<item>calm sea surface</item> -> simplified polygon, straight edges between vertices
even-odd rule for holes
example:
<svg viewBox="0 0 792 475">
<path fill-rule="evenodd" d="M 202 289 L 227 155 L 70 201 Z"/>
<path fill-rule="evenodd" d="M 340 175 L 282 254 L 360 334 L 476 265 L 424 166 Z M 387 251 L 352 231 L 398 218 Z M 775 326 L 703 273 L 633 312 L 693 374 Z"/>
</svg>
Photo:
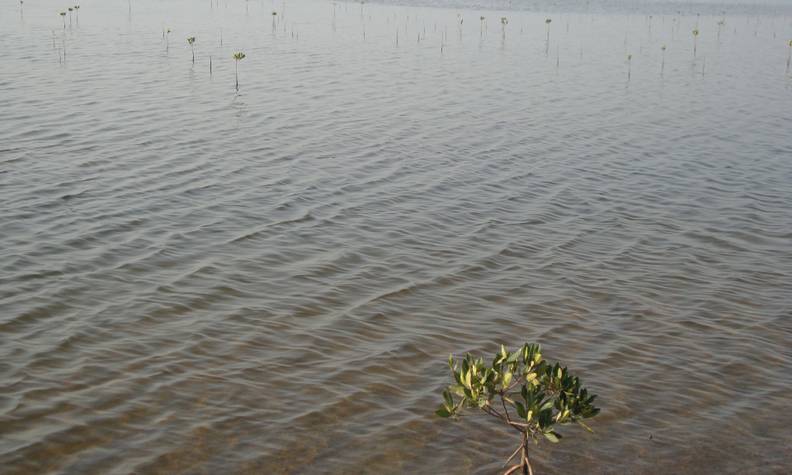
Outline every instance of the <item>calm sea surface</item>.
<svg viewBox="0 0 792 475">
<path fill-rule="evenodd" d="M 594 435 L 569 426 L 561 445 L 543 446 L 533 457 L 539 473 L 789 473 L 792 469 L 792 73 L 789 68 L 792 4 L 591 3 L 427 2 L 411 5 L 289 1 L 85 0 L 71 16 L 58 17 L 66 2 L 0 0 L 0 474 L 496 473 L 513 448 L 513 435 L 477 416 L 455 423 L 432 416 L 447 380 L 448 353 L 487 352 L 526 341 L 543 343 L 547 357 L 568 363 L 600 397 L 602 414 L 591 422 Z M 234 51 L 245 51 L 235 92 Z M 186 37 L 196 36 L 194 65 Z"/>
</svg>

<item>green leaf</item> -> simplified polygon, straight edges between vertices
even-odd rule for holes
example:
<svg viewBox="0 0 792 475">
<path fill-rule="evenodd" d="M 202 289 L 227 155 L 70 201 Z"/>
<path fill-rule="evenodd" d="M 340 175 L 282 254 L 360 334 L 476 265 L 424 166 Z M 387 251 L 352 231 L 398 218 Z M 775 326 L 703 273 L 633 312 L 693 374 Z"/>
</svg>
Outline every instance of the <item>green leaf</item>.
<svg viewBox="0 0 792 475">
<path fill-rule="evenodd" d="M 454 403 L 453 404 L 453 399 L 451 394 L 448 390 L 444 390 L 443 395 L 444 399 L 448 407 L 453 407 Z"/>
<path fill-rule="evenodd" d="M 526 411 L 525 406 L 524 408 L 523 404 L 518 401 L 517 401 L 513 404 L 515 404 L 516 410 L 521 419 L 525 419 L 527 414 Z"/>
<path fill-rule="evenodd" d="M 451 413 L 447 408 L 443 407 L 434 412 L 436 413 L 435 414 L 440 417 L 447 418 L 451 416 Z"/>
<path fill-rule="evenodd" d="M 513 375 L 511 372 L 508 372 L 504 374 L 503 379 L 503 386 L 505 387 L 509 386 L 510 382 L 512 381 Z"/>
<path fill-rule="evenodd" d="M 561 437 L 560 434 L 556 433 L 552 431 L 547 431 L 549 432 L 544 432 L 543 434 L 549 441 L 553 443 L 557 443 L 559 442 Z"/>
</svg>

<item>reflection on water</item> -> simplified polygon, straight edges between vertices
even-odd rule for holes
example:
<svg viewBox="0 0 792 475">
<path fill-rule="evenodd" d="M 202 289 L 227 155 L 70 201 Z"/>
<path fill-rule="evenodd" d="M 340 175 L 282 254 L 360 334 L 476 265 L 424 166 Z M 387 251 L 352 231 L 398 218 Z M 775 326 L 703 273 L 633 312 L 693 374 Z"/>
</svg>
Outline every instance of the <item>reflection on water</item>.
<svg viewBox="0 0 792 475">
<path fill-rule="evenodd" d="M 449 352 L 494 351 L 499 343 L 542 342 L 549 358 L 565 360 L 602 399 L 593 436 L 570 428 L 564 441 L 533 457 L 543 473 L 785 472 L 792 464 L 789 395 L 792 385 L 792 140 L 792 77 L 784 70 L 792 24 L 789 11 L 760 16 L 710 11 L 692 15 L 568 13 L 476 10 L 290 1 L 273 34 L 270 2 L 131 1 L 82 1 L 79 24 L 64 28 L 54 6 L 27 2 L 21 17 L 16 1 L 2 0 L 0 98 L 0 473 L 69 473 L 494 473 L 510 450 L 510 435 L 494 425 L 440 421 L 432 415 L 447 378 L 445 360 Z M 233 51 L 244 51 L 238 96 L 234 91 Z M 195 66 L 185 37 L 197 36 Z M 167 55 L 162 28 L 172 28 Z M 695 59 L 691 30 L 700 29 Z M 492 17 L 484 32 L 478 16 Z M 549 42 L 544 20 L 553 17 Z M 510 18 L 504 35 L 499 16 Z"/>
</svg>

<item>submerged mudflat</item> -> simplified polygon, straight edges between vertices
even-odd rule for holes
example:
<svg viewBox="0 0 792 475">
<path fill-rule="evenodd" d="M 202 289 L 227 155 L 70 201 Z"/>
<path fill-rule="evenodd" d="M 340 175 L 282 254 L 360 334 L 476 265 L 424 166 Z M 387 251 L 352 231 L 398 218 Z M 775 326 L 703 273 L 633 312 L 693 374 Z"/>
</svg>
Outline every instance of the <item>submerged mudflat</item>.
<svg viewBox="0 0 792 475">
<path fill-rule="evenodd" d="M 501 4 L 447 8 L 317 2 L 85 0 L 71 18 L 57 16 L 67 6 L 0 0 L 0 472 L 5 473 L 494 473 L 511 450 L 511 436 L 494 425 L 439 420 L 432 415 L 448 377 L 444 361 L 449 353 L 493 351 L 502 343 L 541 342 L 547 357 L 568 363 L 600 397 L 602 414 L 592 422 L 594 435 L 570 427 L 563 442 L 532 456 L 540 473 L 784 473 L 792 464 L 792 134 L 792 75 L 787 66 L 792 14 L 782 7 L 683 9 L 568 11 L 550 4 L 534 13 Z M 235 91 L 233 51 L 245 51 Z M 186 37 L 196 36 L 194 64 Z"/>
</svg>

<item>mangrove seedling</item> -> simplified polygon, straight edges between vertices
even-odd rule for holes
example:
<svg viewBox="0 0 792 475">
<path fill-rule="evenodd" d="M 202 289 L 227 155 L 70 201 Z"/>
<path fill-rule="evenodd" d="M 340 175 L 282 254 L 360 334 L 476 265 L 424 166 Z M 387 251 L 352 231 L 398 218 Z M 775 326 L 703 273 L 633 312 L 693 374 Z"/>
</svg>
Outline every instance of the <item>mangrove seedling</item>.
<svg viewBox="0 0 792 475">
<path fill-rule="evenodd" d="M 631 77 L 631 66 L 632 54 L 628 54 L 627 57 L 628 72 L 627 79 L 629 81 Z"/>
<path fill-rule="evenodd" d="M 550 18 L 546 18 L 545 22 L 546 24 L 546 40 L 549 44 L 550 34 L 550 25 L 552 21 L 552 19 Z"/>
<path fill-rule="evenodd" d="M 272 17 L 272 31 L 275 32 L 276 26 L 277 11 L 272 11 L 271 15 Z"/>
<path fill-rule="evenodd" d="M 550 30 L 550 25 L 552 21 L 552 19 L 550 18 L 546 18 L 545 22 L 546 26 L 546 49 L 545 54 L 546 52 L 546 57 L 549 56 L 549 50 Z"/>
<path fill-rule="evenodd" d="M 504 39 L 505 41 L 506 27 L 508 24 L 508 18 L 506 17 L 501 17 L 500 21 L 502 26 L 502 39 Z"/>
<path fill-rule="evenodd" d="M 787 73 L 790 69 L 790 64 L 792 61 L 792 39 L 788 41 L 789 50 L 788 51 L 788 56 L 786 66 Z"/>
<path fill-rule="evenodd" d="M 75 17 L 77 25 L 79 26 L 79 12 L 80 6 L 78 5 L 76 5 L 73 7 L 75 12 Z"/>
<path fill-rule="evenodd" d="M 63 23 L 63 28 L 66 29 L 66 25 L 65 20 L 66 12 L 63 11 L 58 14 L 62 17 Z"/>
<path fill-rule="evenodd" d="M 167 28 L 164 32 L 164 36 L 166 43 L 166 54 L 169 50 L 169 36 L 171 33 L 172 32 L 170 28 Z"/>
<path fill-rule="evenodd" d="M 483 36 L 485 31 L 486 22 L 486 18 L 484 16 L 480 16 L 480 36 Z"/>
<path fill-rule="evenodd" d="M 692 31 L 693 36 L 694 40 L 694 47 L 693 51 L 694 53 L 694 57 L 696 56 L 697 46 L 697 38 L 699 34 L 699 32 L 698 28 L 694 28 Z"/>
<path fill-rule="evenodd" d="M 236 52 L 233 54 L 233 58 L 235 61 L 235 76 L 236 80 L 235 82 L 236 86 L 235 86 L 237 91 L 239 90 L 238 71 L 238 65 L 239 61 L 243 60 L 246 56 L 243 52 L 239 51 L 241 52 Z"/>
<path fill-rule="evenodd" d="M 196 40 L 194 36 L 192 36 L 187 38 L 187 42 L 191 49 L 192 53 L 192 62 L 194 65 L 195 59 L 194 46 Z"/>
<path fill-rule="evenodd" d="M 725 21 L 726 20 L 722 19 L 717 22 L 718 29 L 717 30 L 717 39 L 719 42 L 722 27 L 725 25 Z"/>
<path fill-rule="evenodd" d="M 517 472 L 532 475 L 533 471 L 529 457 L 529 440 L 538 445 L 540 439 L 544 438 L 553 443 L 558 443 L 562 437 L 556 430 L 557 426 L 575 422 L 591 432 L 591 430 L 582 420 L 598 415 L 600 409 L 592 405 L 596 397 L 581 386 L 581 381 L 558 363 L 553 364 L 543 359 L 540 346 L 535 344 L 527 344 L 510 353 L 503 345 L 489 366 L 482 359 L 468 354 L 457 360 L 451 355 L 448 362 L 454 381 L 443 393 L 443 404 L 436 412 L 437 417 L 458 417 L 466 409 L 478 410 L 498 420 L 520 434 L 520 444 L 503 466 L 519 455 L 517 463 L 506 470 L 505 475 Z"/>
<path fill-rule="evenodd" d="M 666 45 L 662 45 L 661 48 L 662 55 L 661 64 L 661 77 L 664 71 L 665 55 L 666 49 Z"/>
</svg>

